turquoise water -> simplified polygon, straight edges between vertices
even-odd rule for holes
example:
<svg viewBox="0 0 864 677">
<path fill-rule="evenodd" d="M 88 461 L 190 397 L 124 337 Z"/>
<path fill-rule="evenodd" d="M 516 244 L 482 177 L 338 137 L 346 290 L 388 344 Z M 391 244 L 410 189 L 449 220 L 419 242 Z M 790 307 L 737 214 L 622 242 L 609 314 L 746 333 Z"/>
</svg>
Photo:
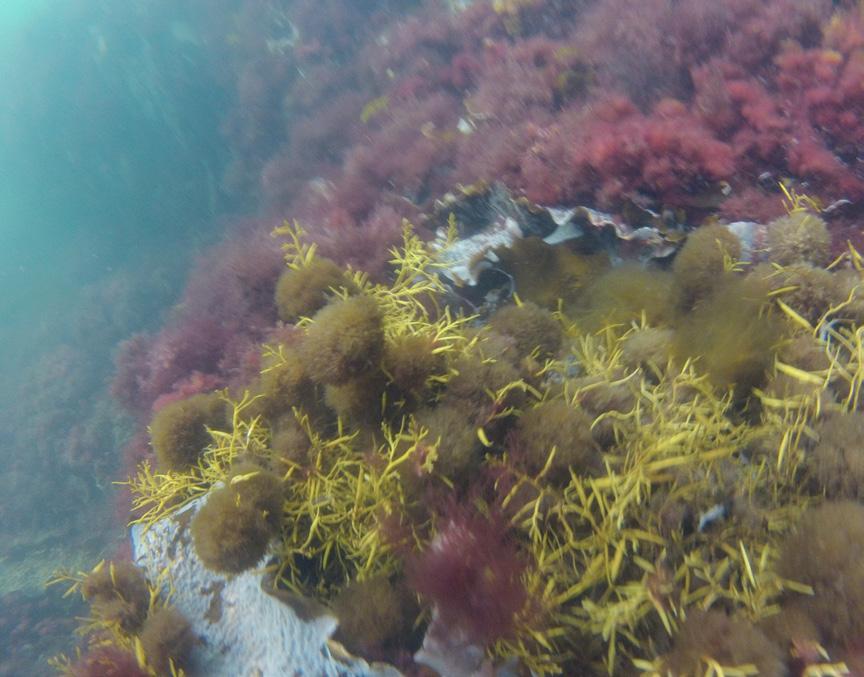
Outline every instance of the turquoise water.
<svg viewBox="0 0 864 677">
<path fill-rule="evenodd" d="M 130 422 L 115 408 L 108 391 L 116 345 L 132 333 L 157 326 L 181 290 L 189 258 L 218 235 L 212 173 L 219 161 L 214 98 L 219 92 L 208 80 L 198 83 L 216 93 L 181 111 L 170 101 L 177 84 L 168 63 L 150 63 L 150 89 L 132 88 L 133 74 L 141 74 L 159 30 L 136 27 L 131 17 L 113 18 L 96 3 L 11 1 L 0 2 L 0 346 L 0 463 L 5 468 L 0 478 L 0 675 L 45 675 L 48 656 L 73 649 L 74 616 L 87 611 L 42 586 L 56 567 L 87 568 L 125 548 L 126 539 L 112 481 L 121 476 L 118 451 L 130 435 Z"/>
<path fill-rule="evenodd" d="M 35 20 L 48 9 L 61 4 L 55 0 L 7 0 L 0 8 L 0 35 L 3 39 L 4 43 L 19 30 Z"/>
</svg>

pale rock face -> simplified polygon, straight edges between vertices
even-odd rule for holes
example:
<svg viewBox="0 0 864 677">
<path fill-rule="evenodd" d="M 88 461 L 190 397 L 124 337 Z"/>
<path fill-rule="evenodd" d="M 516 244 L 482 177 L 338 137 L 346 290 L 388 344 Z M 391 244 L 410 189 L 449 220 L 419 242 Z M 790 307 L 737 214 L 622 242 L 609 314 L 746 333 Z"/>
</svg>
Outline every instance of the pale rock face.
<svg viewBox="0 0 864 677">
<path fill-rule="evenodd" d="M 517 677 L 521 674 L 517 661 L 513 659 L 501 664 L 496 664 L 485 656 L 483 649 L 472 643 L 459 632 L 455 632 L 440 620 L 437 610 L 433 610 L 433 619 L 426 633 L 422 647 L 414 656 L 416 662 L 431 668 L 441 675 L 448 677 Z"/>
<path fill-rule="evenodd" d="M 305 614 L 303 621 L 291 606 L 264 592 L 261 585 L 266 574 L 254 569 L 231 577 L 209 571 L 201 563 L 194 550 L 189 524 L 205 499 L 198 499 L 171 516 L 165 518 L 146 530 L 137 525 L 132 528 L 133 562 L 142 568 L 148 579 L 161 587 L 170 604 L 178 609 L 188 620 L 197 639 L 191 653 L 187 674 L 214 677 L 263 677 L 282 675 L 299 675 L 311 677 L 399 677 L 400 673 L 390 666 L 370 664 L 350 656 L 329 638 L 337 627 L 337 619 L 328 613 Z"/>
</svg>

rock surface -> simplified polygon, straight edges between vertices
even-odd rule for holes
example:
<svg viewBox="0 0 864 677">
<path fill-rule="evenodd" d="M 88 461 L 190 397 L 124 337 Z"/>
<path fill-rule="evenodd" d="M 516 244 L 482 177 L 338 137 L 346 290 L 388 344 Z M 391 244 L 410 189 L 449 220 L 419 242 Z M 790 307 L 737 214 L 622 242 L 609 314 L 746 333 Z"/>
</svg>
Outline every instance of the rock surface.
<svg viewBox="0 0 864 677">
<path fill-rule="evenodd" d="M 226 576 L 209 571 L 201 563 L 194 551 L 189 525 L 204 499 L 199 499 L 146 530 L 137 524 L 132 530 L 133 559 L 150 581 L 159 583 L 171 604 L 187 617 L 198 640 L 193 650 L 186 674 L 213 677 L 263 677 L 281 675 L 312 677 L 397 677 L 401 674 L 391 666 L 368 665 L 365 661 L 346 655 L 330 638 L 338 623 L 334 616 L 321 613 L 303 621 L 294 609 L 261 589 L 265 573 L 254 569 L 235 576 Z"/>
</svg>

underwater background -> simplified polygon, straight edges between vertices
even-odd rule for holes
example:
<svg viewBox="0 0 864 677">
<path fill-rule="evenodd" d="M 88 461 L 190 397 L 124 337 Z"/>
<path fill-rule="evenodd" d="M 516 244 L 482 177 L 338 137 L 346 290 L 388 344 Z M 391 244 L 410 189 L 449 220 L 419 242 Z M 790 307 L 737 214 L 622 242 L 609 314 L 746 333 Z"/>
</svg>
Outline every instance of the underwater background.
<svg viewBox="0 0 864 677">
<path fill-rule="evenodd" d="M 147 5 L 157 25 L 148 26 L 136 7 L 87 2 L 11 2 L 2 4 L 2 109 L 0 113 L 0 270 L 0 339 L 4 347 L 0 363 L 0 455 L 2 459 L 0 578 L 0 673 L 7 675 L 47 674 L 47 657 L 73 645 L 74 616 L 86 611 L 44 590 L 44 581 L 59 564 L 87 566 L 127 541 L 112 482 L 122 476 L 123 456 L 118 453 L 134 430 L 127 415 L 113 401 L 109 391 L 116 345 L 133 332 L 158 328 L 169 305 L 175 302 L 196 252 L 219 237 L 229 205 L 218 196 L 216 174 L 225 155 L 218 134 L 219 110 L 225 95 L 204 60 L 170 37 L 169 22 L 182 20 L 168 3 Z"/>
<path fill-rule="evenodd" d="M 864 229 L 864 6 L 850 0 L 318 0 L 4 1 L 0 14 L 0 675 L 233 674 L 208 645 L 265 675 L 304 669 L 310 674 L 387 674 L 383 662 L 407 675 L 642 674 L 864 674 L 864 416 L 859 409 L 864 370 Z M 224 607 L 245 580 L 280 602 L 281 613 L 327 630 L 309 635 L 298 654 L 252 645 Z M 206 613 L 197 614 L 202 580 L 210 587 Z"/>
</svg>

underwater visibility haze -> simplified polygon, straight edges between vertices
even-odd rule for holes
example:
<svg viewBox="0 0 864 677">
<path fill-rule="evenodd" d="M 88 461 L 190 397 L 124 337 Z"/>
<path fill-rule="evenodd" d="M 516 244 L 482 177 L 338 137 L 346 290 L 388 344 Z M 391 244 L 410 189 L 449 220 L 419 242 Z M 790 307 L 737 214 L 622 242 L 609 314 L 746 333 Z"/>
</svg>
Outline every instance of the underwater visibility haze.
<svg viewBox="0 0 864 677">
<path fill-rule="evenodd" d="M 864 163 L 864 4 L 850 0 L 244 0 L 68 0 L 62 3 L 6 2 L 0 9 L 0 280 L 0 676 L 389 675 L 459 677 L 543 675 L 864 675 Z"/>
</svg>

